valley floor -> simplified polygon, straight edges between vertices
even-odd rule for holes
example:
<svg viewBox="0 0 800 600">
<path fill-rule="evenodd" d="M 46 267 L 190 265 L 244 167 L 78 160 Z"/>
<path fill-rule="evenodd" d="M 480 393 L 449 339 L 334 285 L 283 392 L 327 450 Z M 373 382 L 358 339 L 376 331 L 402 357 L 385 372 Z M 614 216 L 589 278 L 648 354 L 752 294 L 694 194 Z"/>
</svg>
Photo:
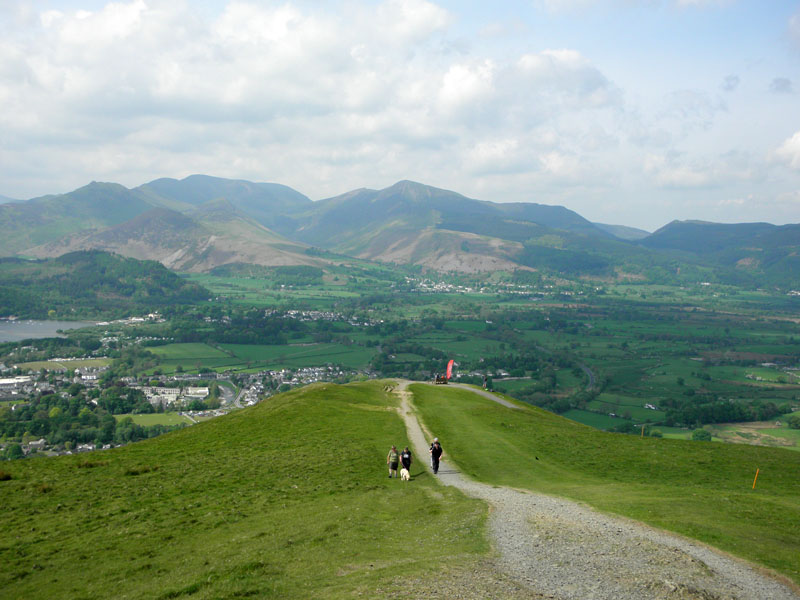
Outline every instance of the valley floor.
<svg viewBox="0 0 800 600">
<path fill-rule="evenodd" d="M 489 526 L 493 544 L 498 554 L 496 565 L 510 582 L 528 591 L 528 597 L 571 599 L 587 598 L 617 600 L 648 598 L 671 599 L 695 598 L 710 599 L 748 599 L 763 598 L 792 600 L 800 597 L 793 586 L 781 582 L 744 562 L 700 543 L 629 520 L 600 513 L 582 504 L 546 495 L 476 482 L 463 476 L 451 459 L 440 464 L 439 478 L 445 485 L 454 486 L 468 495 L 486 501 L 491 508 Z M 423 462 L 427 462 L 428 441 L 436 432 L 424 431 L 412 406 L 413 394 L 407 389 L 410 382 L 402 381 L 394 391 L 401 397 L 400 412 L 405 422 L 415 455 Z M 452 583 L 451 596 L 471 597 L 472 584 L 468 577 Z M 487 392 L 473 390 L 512 409 L 517 407 Z"/>
</svg>

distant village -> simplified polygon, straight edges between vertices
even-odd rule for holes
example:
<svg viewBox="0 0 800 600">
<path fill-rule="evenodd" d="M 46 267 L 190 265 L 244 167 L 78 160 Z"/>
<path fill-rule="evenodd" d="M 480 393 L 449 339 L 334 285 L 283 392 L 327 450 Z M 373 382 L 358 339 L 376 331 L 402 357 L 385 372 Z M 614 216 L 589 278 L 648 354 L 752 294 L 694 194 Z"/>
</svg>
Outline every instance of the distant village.
<svg viewBox="0 0 800 600">
<path fill-rule="evenodd" d="M 331 381 L 370 375 L 332 366 L 296 368 L 295 369 L 267 370 L 252 373 L 216 372 L 197 374 L 182 373 L 156 377 L 149 376 L 138 379 L 134 377 L 124 377 L 120 380 L 128 387 L 141 390 L 152 406 L 162 412 L 174 412 L 185 417 L 192 423 L 223 415 L 234 410 L 254 405 L 275 393 L 286 391 L 294 387 L 325 381 Z M 65 369 L 48 371 L 47 378 L 41 373 L 7 376 L 13 369 L 0 364 L 0 385 L 0 401 L 12 401 L 10 407 L 13 412 L 26 404 L 26 399 L 36 394 L 57 393 L 65 398 L 69 398 L 68 387 L 76 383 L 90 389 L 99 387 L 99 377 L 108 367 L 78 368 L 69 377 Z M 95 445 L 90 443 L 80 444 L 70 450 L 49 447 L 46 439 L 26 440 L 21 446 L 24 456 L 40 453 L 49 456 L 79 453 L 112 448 L 114 444 Z M 208 386 L 191 385 L 199 381 L 207 382 L 211 380 L 228 383 L 222 388 L 220 407 L 208 410 L 190 410 L 191 401 L 208 399 L 210 391 Z M 96 400 L 89 399 L 88 403 L 97 404 Z M 4 444 L 0 443 L 0 451 L 4 450 Z"/>
</svg>

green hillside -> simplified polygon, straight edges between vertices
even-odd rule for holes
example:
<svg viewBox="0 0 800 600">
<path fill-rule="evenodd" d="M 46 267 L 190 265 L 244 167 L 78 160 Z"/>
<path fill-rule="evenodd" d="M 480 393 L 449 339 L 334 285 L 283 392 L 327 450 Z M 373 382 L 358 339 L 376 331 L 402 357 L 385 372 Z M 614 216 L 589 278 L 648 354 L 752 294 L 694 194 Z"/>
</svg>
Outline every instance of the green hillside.
<svg viewBox="0 0 800 600">
<path fill-rule="evenodd" d="M 800 269 L 800 225 L 794 224 L 778 226 L 767 223 L 750 223 L 726 224 L 697 221 L 673 221 L 637 243 L 661 251 L 676 251 L 681 253 L 681 259 L 688 262 L 700 259 L 706 263 L 734 271 L 727 279 L 733 282 L 762 286 L 773 284 L 787 287 L 796 285 L 798 269 Z"/>
<path fill-rule="evenodd" d="M 650 232 L 637 228 L 621 225 L 599 223 L 595 222 L 594 225 L 620 239 L 631 241 L 642 239 L 650 235 Z"/>
<path fill-rule="evenodd" d="M 233 180 L 201 175 L 193 175 L 181 180 L 162 178 L 140 186 L 134 190 L 155 205 L 182 211 L 188 210 L 214 200 L 226 200 L 238 209 L 247 214 L 266 227 L 271 227 L 277 214 L 289 212 L 307 207 L 312 202 L 306 196 L 287 186 L 273 183 L 257 183 L 241 180 Z"/>
<path fill-rule="evenodd" d="M 408 443 L 401 418 L 385 408 L 396 404 L 379 381 L 349 386 L 317 385 L 269 399 L 260 405 L 148 441 L 114 450 L 68 457 L 0 463 L 11 479 L 0 481 L 0 589 L 6 598 L 308 598 L 395 597 L 406 594 L 399 583 L 412 579 L 420 589 L 435 591 L 438 580 L 460 569 L 476 570 L 488 547 L 482 536 L 485 506 L 441 487 L 415 467 L 410 484 L 386 477 L 385 458 L 389 445 Z"/>
<path fill-rule="evenodd" d="M 485 219 L 500 223 L 522 222 L 526 225 L 540 229 L 556 228 L 603 237 L 611 237 L 578 214 L 563 207 L 542 205 L 533 203 L 497 203 L 475 200 L 454 192 L 410 181 L 401 181 L 383 190 L 358 189 L 333 198 L 322 200 L 276 224 L 277 230 L 286 235 L 317 246 L 351 252 L 376 236 L 383 236 L 389 231 L 419 231 L 428 227 L 454 229 L 444 224 L 464 220 L 470 223 L 480 223 Z M 492 236 L 496 231 L 479 233 Z M 456 229 L 471 232 L 472 228 Z"/>
<path fill-rule="evenodd" d="M 17 202 L 0 205 L 0 256 L 11 256 L 24 253 L 29 248 L 50 242 L 79 231 L 116 225 L 140 215 L 153 207 L 137 195 L 119 184 L 93 182 L 88 185 L 66 194 L 47 196 L 22 202 Z"/>
<path fill-rule="evenodd" d="M 26 318 L 72 318 L 83 315 L 100 316 L 126 315 L 133 311 L 154 311 L 171 304 L 191 303 L 208 298 L 209 292 L 197 284 L 188 282 L 155 261 L 141 261 L 99 251 L 81 251 L 71 253 L 52 259 L 31 261 L 9 258 L 0 260 L 0 316 L 16 316 Z"/>
<path fill-rule="evenodd" d="M 771 568 L 800 583 L 800 541 L 797 536 L 797 524 L 800 520 L 800 454 L 788 450 L 750 446 L 647 438 L 601 432 L 537 408 L 524 406 L 516 412 L 467 391 L 412 385 L 415 404 L 428 428 L 439 436 L 448 455 L 471 477 L 491 484 L 512 486 L 572 498 L 609 512 L 616 513 L 691 537 Z M 761 471 L 755 491 L 751 488 L 757 467 Z"/>
<path fill-rule="evenodd" d="M 483 570 L 488 593 L 496 577 L 486 565 L 489 549 L 484 535 L 485 506 L 435 482 L 417 463 L 410 484 L 385 477 L 385 457 L 389 444 L 407 445 L 406 432 L 382 381 L 347 385 L 319 384 L 268 399 L 257 406 L 157 438 L 114 450 L 53 459 L 30 459 L 0 464 L 0 501 L 5 510 L 0 526 L 0 587 L 5 597 L 146 598 L 278 597 L 283 598 L 434 597 L 441 578 L 458 580 L 458 572 Z M 413 385 L 414 403 L 427 426 L 443 440 L 446 452 L 465 473 L 479 480 L 576 498 L 597 507 L 682 533 L 762 564 L 800 582 L 800 543 L 797 538 L 800 455 L 777 449 L 644 438 L 599 432 L 533 407 L 512 411 L 464 390 Z M 755 467 L 762 469 L 756 490 L 751 489 Z M 403 589 L 407 580 L 415 582 L 413 591 Z"/>
</svg>

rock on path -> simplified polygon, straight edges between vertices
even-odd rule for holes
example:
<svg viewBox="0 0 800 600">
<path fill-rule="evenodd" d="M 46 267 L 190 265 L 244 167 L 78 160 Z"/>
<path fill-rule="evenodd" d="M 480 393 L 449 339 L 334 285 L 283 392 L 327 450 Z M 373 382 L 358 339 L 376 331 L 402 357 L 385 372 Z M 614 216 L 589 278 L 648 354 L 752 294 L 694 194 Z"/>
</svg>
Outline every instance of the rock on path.
<svg viewBox="0 0 800 600">
<path fill-rule="evenodd" d="M 578 503 L 541 494 L 482 484 L 463 477 L 450 459 L 440 463 L 439 477 L 443 484 L 457 487 L 468 495 L 486 501 L 490 506 L 489 528 L 493 543 L 499 554 L 497 564 L 510 579 L 530 590 L 533 595 L 569 600 L 690 599 L 715 600 L 796 600 L 800 598 L 789 586 L 763 574 L 749 564 L 693 541 L 627 519 L 605 515 Z M 418 457 L 427 457 L 429 445 L 411 405 L 411 394 L 407 389 L 408 382 L 401 382 L 396 390 L 401 399 L 400 413 L 404 419 L 414 451 Z M 519 408 L 487 392 L 467 388 L 511 408 Z M 447 457 L 446 439 L 443 446 Z"/>
</svg>

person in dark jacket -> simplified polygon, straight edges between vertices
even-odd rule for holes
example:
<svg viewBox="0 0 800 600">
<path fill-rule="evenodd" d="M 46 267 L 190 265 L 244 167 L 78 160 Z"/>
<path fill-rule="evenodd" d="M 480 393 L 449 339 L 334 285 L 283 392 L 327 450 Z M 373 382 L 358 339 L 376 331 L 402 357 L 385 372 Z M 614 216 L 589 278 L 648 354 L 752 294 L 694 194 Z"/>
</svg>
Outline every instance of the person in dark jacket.
<svg viewBox="0 0 800 600">
<path fill-rule="evenodd" d="M 413 460 L 412 454 L 408 446 L 406 446 L 401 454 L 400 453 L 400 458 L 402 466 L 410 472 L 410 468 Z"/>
<path fill-rule="evenodd" d="M 440 461 L 443 455 L 443 450 L 437 438 L 435 438 L 430 450 L 431 458 L 431 464 L 434 474 L 438 474 L 439 466 Z"/>
</svg>

